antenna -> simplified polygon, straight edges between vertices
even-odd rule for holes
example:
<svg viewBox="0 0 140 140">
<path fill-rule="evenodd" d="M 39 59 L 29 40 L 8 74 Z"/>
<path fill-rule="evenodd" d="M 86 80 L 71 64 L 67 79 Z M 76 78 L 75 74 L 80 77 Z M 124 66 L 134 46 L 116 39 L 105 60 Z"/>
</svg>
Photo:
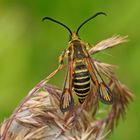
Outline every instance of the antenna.
<svg viewBox="0 0 140 140">
<path fill-rule="evenodd" d="M 105 15 L 106 17 L 106 13 L 102 12 L 99 12 L 97 13 L 83 22 L 78 28 L 76 32 L 77 36 L 78 34 L 78 33 L 82 26 L 86 24 L 87 22 L 96 17 L 99 15 Z"/>
<path fill-rule="evenodd" d="M 50 17 L 44 17 L 42 20 L 42 21 L 46 20 L 50 20 L 51 21 L 59 24 L 64 27 L 69 31 L 70 35 L 72 35 L 72 31 L 69 29 L 71 28 L 69 28 L 64 24 Z"/>
</svg>

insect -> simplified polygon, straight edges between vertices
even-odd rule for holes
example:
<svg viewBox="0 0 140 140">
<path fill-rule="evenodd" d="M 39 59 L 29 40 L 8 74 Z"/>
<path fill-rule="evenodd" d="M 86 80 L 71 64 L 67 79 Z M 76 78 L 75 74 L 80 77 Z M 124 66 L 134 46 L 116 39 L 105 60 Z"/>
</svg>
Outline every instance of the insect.
<svg viewBox="0 0 140 140">
<path fill-rule="evenodd" d="M 57 73 L 64 65 L 64 60 L 66 57 L 67 63 L 67 71 L 66 75 L 63 89 L 62 94 L 60 100 L 60 109 L 64 112 L 70 110 L 70 109 L 74 104 L 73 93 L 75 93 L 78 97 L 79 102 L 82 104 L 85 100 L 91 91 L 92 92 L 94 93 L 96 91 L 101 102 L 105 103 L 106 104 L 112 104 L 113 102 L 113 96 L 110 89 L 109 88 L 105 83 L 101 76 L 97 70 L 95 64 L 94 66 L 94 61 L 91 57 L 88 51 L 90 47 L 88 43 L 83 42 L 79 37 L 79 32 L 81 28 L 84 25 L 89 21 L 99 15 L 107 15 L 103 12 L 99 12 L 94 15 L 86 20 L 77 28 L 76 32 L 72 32 L 66 25 L 52 18 L 48 17 L 44 17 L 43 20 L 49 20 L 59 24 L 66 28 L 69 31 L 70 35 L 70 39 L 67 47 L 60 56 L 59 59 L 59 66 L 50 77 L 51 77 Z M 94 85 L 95 88 L 92 90 L 91 86 Z"/>
</svg>

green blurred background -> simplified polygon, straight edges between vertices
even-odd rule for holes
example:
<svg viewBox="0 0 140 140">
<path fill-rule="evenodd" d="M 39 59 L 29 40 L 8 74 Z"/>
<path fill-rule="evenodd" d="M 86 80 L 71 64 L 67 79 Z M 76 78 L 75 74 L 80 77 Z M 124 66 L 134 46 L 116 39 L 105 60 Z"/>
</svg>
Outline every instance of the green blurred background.
<svg viewBox="0 0 140 140">
<path fill-rule="evenodd" d="M 24 96 L 26 96 L 29 90 L 33 88 L 36 84 L 54 70 L 58 65 L 58 57 L 67 44 L 69 37 L 68 32 L 62 27 L 50 22 L 41 22 L 41 18 L 45 16 L 50 16 L 64 23 L 73 30 L 75 30 L 81 22 L 97 12 L 102 11 L 106 12 L 108 16 L 101 16 L 90 22 L 81 29 L 80 34 L 80 38 L 92 44 L 96 44 L 98 42 L 115 34 L 129 35 L 129 42 L 113 49 L 105 51 L 113 56 L 112 57 L 101 53 L 95 56 L 97 58 L 109 63 L 115 64 L 120 67 L 115 70 L 120 80 L 128 86 L 131 91 L 135 94 L 135 101 L 131 103 L 127 111 L 125 121 L 120 121 L 118 126 L 109 140 L 123 140 L 124 138 L 127 140 L 138 140 L 140 135 L 140 112 L 139 105 L 140 107 L 139 83 L 140 76 L 139 71 L 140 65 L 139 61 L 140 57 L 140 43 L 139 39 L 140 23 L 140 0 L 135 0 L 131 1 L 125 0 L 119 0 L 115 1 L 111 0 L 95 0 L 97 1 L 89 0 L 84 1 L 78 0 L 72 0 L 68 1 L 64 0 L 39 0 L 29 0 L 20 0 L 22 1 L 14 0 L 10 1 L 6 0 L 1 0 L 0 3 L 0 120 L 1 122 L 10 115 L 15 108 Z M 49 82 L 62 87 L 64 76 L 64 72 L 60 72 Z"/>
</svg>

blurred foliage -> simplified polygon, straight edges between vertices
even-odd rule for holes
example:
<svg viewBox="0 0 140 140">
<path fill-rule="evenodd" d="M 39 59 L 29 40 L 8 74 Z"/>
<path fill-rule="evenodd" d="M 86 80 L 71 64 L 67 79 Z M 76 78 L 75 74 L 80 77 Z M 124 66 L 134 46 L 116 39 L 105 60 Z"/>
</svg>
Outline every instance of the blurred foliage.
<svg viewBox="0 0 140 140">
<path fill-rule="evenodd" d="M 79 0 L 75 1 L 74 0 L 68 1 L 63 0 L 59 1 L 53 0 L 28 1 L 26 0 L 22 1 L 15 0 L 11 1 L 5 0 L 1 0 L 0 3 L 0 121 L 1 121 L 8 117 L 20 101 L 28 92 L 33 87 L 42 79 L 51 73 L 58 65 L 58 57 L 67 44 L 69 38 L 68 33 L 65 29 L 54 23 L 48 22 L 41 22 L 42 17 L 49 16 L 54 18 L 64 23 L 73 30 L 75 30 L 81 22 L 97 12 L 102 11 L 106 12 L 108 15 L 107 17 L 101 16 L 90 22 L 81 29 L 80 34 L 80 38 L 92 44 L 96 43 L 115 34 L 128 35 L 130 40 L 129 42 L 118 47 L 107 51 L 105 51 L 113 56 L 109 56 L 104 54 L 98 54 L 93 56 L 106 62 L 118 65 L 119 67 L 116 72 L 120 80 L 128 86 L 135 94 L 135 100 L 129 107 L 125 121 L 119 123 L 117 129 L 110 138 L 110 140 L 120 140 L 124 138 L 128 140 L 137 140 L 139 136 L 140 123 L 140 119 L 139 105 L 140 107 L 139 82 L 140 77 L 139 70 L 140 66 L 138 62 L 140 58 L 139 26 L 140 22 L 139 14 L 140 10 L 140 1 L 136 0 L 131 1 L 123 0 L 119 0 L 115 1 L 111 0 L 94 1 L 90 0 L 82 1 Z M 56 75 L 50 82 L 61 87 L 63 85 L 64 71 Z"/>
</svg>

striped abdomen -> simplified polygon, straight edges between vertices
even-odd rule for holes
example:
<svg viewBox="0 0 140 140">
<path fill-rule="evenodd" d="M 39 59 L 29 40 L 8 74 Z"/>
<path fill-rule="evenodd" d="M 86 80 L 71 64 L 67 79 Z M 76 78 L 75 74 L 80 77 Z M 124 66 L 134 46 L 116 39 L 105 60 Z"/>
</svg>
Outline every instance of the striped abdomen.
<svg viewBox="0 0 140 140">
<path fill-rule="evenodd" d="M 83 103 L 86 97 L 89 93 L 90 91 L 90 77 L 89 72 L 86 66 L 86 65 L 81 62 L 76 62 L 73 75 L 73 84 L 74 90 L 79 99 L 78 99 L 80 103 Z"/>
</svg>

